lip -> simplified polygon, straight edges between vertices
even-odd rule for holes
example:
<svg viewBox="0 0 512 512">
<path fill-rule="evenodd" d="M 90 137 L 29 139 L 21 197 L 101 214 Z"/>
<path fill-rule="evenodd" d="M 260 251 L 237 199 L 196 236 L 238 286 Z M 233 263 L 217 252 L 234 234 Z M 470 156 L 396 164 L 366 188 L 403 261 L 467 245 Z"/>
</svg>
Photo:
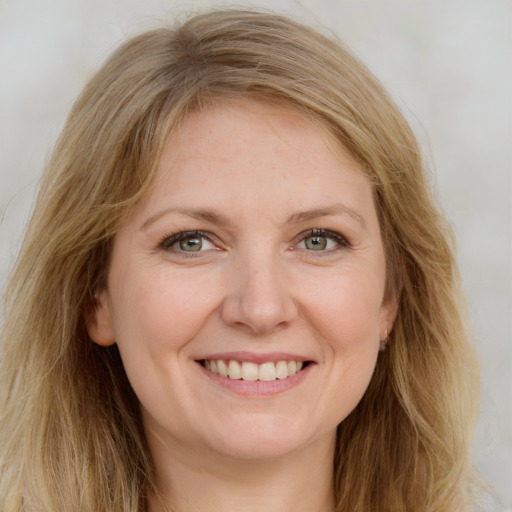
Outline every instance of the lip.
<svg viewBox="0 0 512 512">
<path fill-rule="evenodd" d="M 244 358 L 238 359 L 241 353 L 230 353 L 228 357 L 224 354 L 212 354 L 204 359 L 212 359 L 239 360 L 253 362 L 260 364 L 270 361 L 281 360 L 290 360 L 307 361 L 310 363 L 299 372 L 294 375 L 281 380 L 277 379 L 272 381 L 247 381 L 240 379 L 232 379 L 211 372 L 202 366 L 200 360 L 196 360 L 197 367 L 207 379 L 208 377 L 210 383 L 220 387 L 223 389 L 244 397 L 263 397 L 274 396 L 288 391 L 300 385 L 309 375 L 316 365 L 313 361 L 300 357 L 287 355 L 287 358 L 283 358 L 283 354 L 266 354 L 250 359 Z M 280 356 L 276 359 L 272 359 L 276 355 Z"/>
</svg>

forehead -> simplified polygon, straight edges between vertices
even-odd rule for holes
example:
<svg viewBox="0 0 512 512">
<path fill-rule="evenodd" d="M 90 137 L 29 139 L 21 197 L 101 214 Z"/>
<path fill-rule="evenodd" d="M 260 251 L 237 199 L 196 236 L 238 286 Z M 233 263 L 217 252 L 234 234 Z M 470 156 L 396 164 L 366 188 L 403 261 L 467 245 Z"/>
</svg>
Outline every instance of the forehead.
<svg viewBox="0 0 512 512">
<path fill-rule="evenodd" d="M 371 194 L 371 187 L 360 166 L 327 129 L 319 121 L 307 118 L 305 114 L 291 109 L 255 101 L 232 101 L 189 113 L 176 127 L 166 142 L 155 181 L 142 203 L 161 203 L 162 208 L 169 202 L 184 206 L 197 202 L 217 203 L 243 201 L 245 205 L 268 203 L 276 210 L 275 198 L 284 207 L 289 203 L 303 203 L 304 207 L 315 207 L 319 200 L 335 202 L 339 193 L 356 203 Z"/>
<path fill-rule="evenodd" d="M 183 154 L 188 147 L 193 153 L 196 146 L 208 143 L 214 136 L 227 137 L 223 144 L 225 150 L 236 140 L 238 144 L 245 143 L 257 150 L 262 148 L 257 144 L 268 143 L 268 137 L 280 139 L 282 143 L 295 144 L 295 152 L 304 154 L 300 142 L 311 138 L 312 131 L 316 135 L 315 139 L 322 139 L 322 151 L 329 149 L 335 156 L 351 158 L 346 150 L 327 127 L 327 122 L 323 121 L 316 115 L 291 103 L 271 103 L 255 98 L 228 98 L 217 101 L 206 107 L 190 111 L 186 116 L 182 117 L 168 139 L 164 156 L 169 158 L 178 146 Z"/>
</svg>

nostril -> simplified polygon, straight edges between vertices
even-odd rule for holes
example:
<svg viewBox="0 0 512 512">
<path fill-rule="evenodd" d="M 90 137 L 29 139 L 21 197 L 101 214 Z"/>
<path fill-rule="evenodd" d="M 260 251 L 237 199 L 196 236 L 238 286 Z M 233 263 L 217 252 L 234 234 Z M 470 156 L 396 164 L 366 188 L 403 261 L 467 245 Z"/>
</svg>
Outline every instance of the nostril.
<svg viewBox="0 0 512 512">
<path fill-rule="evenodd" d="M 236 289 L 225 297 L 220 310 L 223 321 L 232 327 L 258 335 L 271 333 L 284 329 L 290 325 L 296 317 L 298 308 L 293 298 L 289 295 L 285 286 L 281 284 L 279 278 L 266 272 L 255 273 L 249 280 L 241 278 L 236 285 Z"/>
</svg>

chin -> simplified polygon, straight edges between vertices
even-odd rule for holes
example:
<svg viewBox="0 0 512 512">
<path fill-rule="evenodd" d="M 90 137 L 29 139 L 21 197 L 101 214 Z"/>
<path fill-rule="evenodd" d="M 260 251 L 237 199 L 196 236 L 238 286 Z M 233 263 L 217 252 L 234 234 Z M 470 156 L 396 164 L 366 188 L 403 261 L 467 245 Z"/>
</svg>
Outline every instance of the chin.
<svg viewBox="0 0 512 512">
<path fill-rule="evenodd" d="M 326 434 L 313 436 L 307 432 L 294 430 L 291 426 L 280 425 L 278 429 L 271 428 L 267 425 L 253 424 L 250 428 L 233 430 L 229 429 L 222 431 L 215 441 L 211 445 L 213 450 L 227 457 L 239 460 L 268 460 L 285 457 L 301 451 L 326 436 Z"/>
<path fill-rule="evenodd" d="M 280 442 L 275 440 L 261 439 L 258 438 L 239 442 L 235 444 L 231 443 L 217 447 L 216 450 L 226 457 L 237 460 L 253 461 L 258 460 L 262 461 L 282 458 L 292 454 L 303 447 L 298 443 L 294 444 L 287 442 Z"/>
</svg>

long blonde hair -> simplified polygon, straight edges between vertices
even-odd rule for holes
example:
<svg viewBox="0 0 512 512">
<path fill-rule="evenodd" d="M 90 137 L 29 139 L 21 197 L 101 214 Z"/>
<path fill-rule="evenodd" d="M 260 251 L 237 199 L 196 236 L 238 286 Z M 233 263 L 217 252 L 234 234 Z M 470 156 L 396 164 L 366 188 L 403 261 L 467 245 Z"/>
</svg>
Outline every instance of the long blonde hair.
<svg viewBox="0 0 512 512">
<path fill-rule="evenodd" d="M 123 44 L 94 76 L 75 103 L 45 173 L 34 212 L 6 294 L 0 363 L 0 508 L 1 512 L 144 511 L 147 491 L 154 487 L 153 471 L 141 424 L 138 402 L 127 379 L 116 347 L 98 347 L 88 338 L 85 323 L 96 290 L 104 284 L 108 267 L 110 242 L 126 216 L 150 187 L 165 139 L 187 112 L 224 98 L 248 96 L 298 109 L 327 127 L 363 166 L 372 183 L 387 257 L 388 292 L 400 295 L 400 307 L 387 351 L 381 354 L 369 388 L 357 408 L 339 425 L 334 487 L 339 512 L 443 512 L 464 510 L 470 495 L 468 449 L 475 412 L 476 369 L 464 324 L 450 230 L 433 203 L 416 140 L 399 110 L 369 71 L 338 43 L 311 29 L 273 13 L 227 10 L 198 15 L 176 29 L 160 29 L 142 34 Z"/>
</svg>

